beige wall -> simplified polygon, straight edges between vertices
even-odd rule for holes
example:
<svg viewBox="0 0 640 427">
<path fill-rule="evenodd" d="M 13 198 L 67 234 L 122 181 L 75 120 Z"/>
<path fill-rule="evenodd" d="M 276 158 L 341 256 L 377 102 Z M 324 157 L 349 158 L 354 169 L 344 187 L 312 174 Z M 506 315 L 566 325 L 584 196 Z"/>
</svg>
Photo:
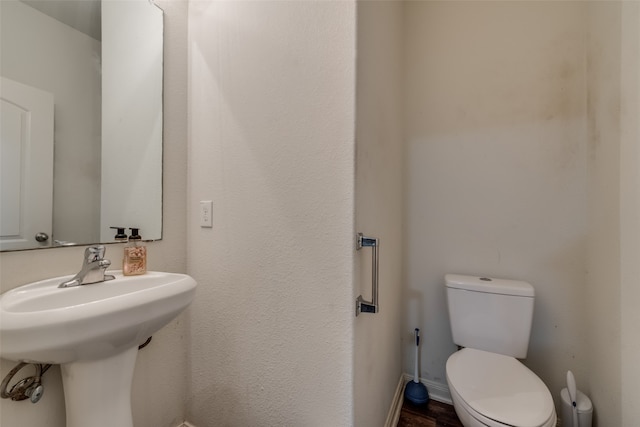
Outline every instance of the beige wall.
<svg viewBox="0 0 640 427">
<path fill-rule="evenodd" d="M 640 288 L 637 281 L 640 276 L 640 264 L 637 259 L 640 252 L 640 159 L 640 74 L 640 5 L 636 2 L 623 2 L 621 9 L 621 123 L 621 186 L 620 190 L 621 206 L 621 281 L 620 298 L 622 331 L 620 340 L 621 352 L 621 425 L 625 427 L 634 427 L 640 418 L 640 395 L 638 387 L 640 380 L 640 368 L 638 364 L 640 357 L 640 342 L 637 338 L 640 321 Z"/>
<path fill-rule="evenodd" d="M 186 190 L 186 31 L 187 1 L 166 0 L 158 2 L 165 10 L 165 76 L 164 99 L 165 104 L 163 209 L 164 221 L 163 240 L 149 244 L 149 269 L 177 272 L 186 272 L 186 218 L 185 214 Z M 187 379 L 188 311 L 155 335 L 151 344 L 139 353 L 134 379 L 133 390 L 134 424 L 138 427 L 174 427 L 184 420 Z M 34 280 L 76 273 L 80 266 L 84 247 L 76 247 L 4 253 L 0 254 L 0 291 L 5 291 Z M 41 401 L 35 406 L 28 401 L 12 402 L 4 399 L 0 400 L 0 426 L 32 426 L 63 427 L 65 423 L 63 394 L 58 366 L 53 368 L 44 375 L 45 392 Z M 122 245 L 108 245 L 107 258 L 111 260 L 114 269 L 121 268 Z M 2 379 L 15 364 L 2 359 L 0 373 Z"/>
<path fill-rule="evenodd" d="M 525 363 L 545 381 L 555 398 L 565 382 L 566 369 L 573 369 L 580 386 L 587 380 L 589 350 L 585 341 L 585 300 L 587 225 L 586 69 L 585 60 L 586 11 L 584 2 L 407 2 L 405 8 L 406 137 L 408 174 L 406 211 L 405 331 L 417 326 L 424 330 L 421 376 L 436 383 L 446 384 L 445 361 L 455 349 L 450 334 L 443 279 L 445 273 L 475 274 L 527 280 L 536 288 L 536 304 L 528 358 Z M 412 372 L 411 341 L 405 333 L 404 371 Z"/>
<path fill-rule="evenodd" d="M 189 11 L 189 124 L 189 217 L 188 272 L 201 284 L 191 312 L 188 420 L 196 426 L 227 425 L 347 426 L 353 424 L 353 297 L 354 217 L 355 3 L 351 1 L 331 2 L 252 1 L 228 2 L 191 1 Z M 213 200 L 213 229 L 199 228 L 198 201 Z"/>
<path fill-rule="evenodd" d="M 402 327 L 402 266 L 403 183 L 402 98 L 402 1 L 373 2 L 360 0 L 357 7 L 356 154 L 356 231 L 380 239 L 379 292 L 379 314 L 362 314 L 355 320 L 354 365 L 354 400 L 355 426 L 381 426 L 385 421 L 402 371 L 400 338 Z M 371 300 L 371 249 L 366 248 L 356 253 L 354 299 L 361 294 L 366 300 Z"/>
<path fill-rule="evenodd" d="M 637 171 L 640 150 L 638 144 L 640 9 L 635 2 L 491 2 L 412 3 L 406 3 L 406 95 L 408 180 L 406 244 L 408 248 L 405 297 L 408 327 L 414 323 L 427 325 L 426 354 L 422 355 L 423 377 L 444 384 L 444 363 L 452 347 L 441 276 L 450 271 L 522 278 L 536 286 L 537 298 L 529 357 L 525 362 L 547 383 L 558 404 L 558 390 L 564 386 L 566 369 L 575 371 L 579 388 L 589 394 L 595 406 L 594 426 L 633 426 L 640 416 L 637 409 L 638 353 L 635 336 L 640 295 L 637 291 L 640 182 Z M 405 371 L 411 371 L 410 349 L 405 345 Z"/>
<path fill-rule="evenodd" d="M 621 369 L 620 365 L 621 349 L 620 283 L 621 229 L 621 174 L 620 114 L 621 98 L 621 2 L 589 2 L 588 7 L 587 83 L 588 97 L 588 185 L 589 191 L 588 218 L 589 226 L 586 299 L 586 320 L 587 332 L 583 337 L 588 344 L 589 376 L 582 379 L 580 386 L 588 392 L 595 406 L 594 424 L 604 426 L 621 426 Z"/>
</svg>

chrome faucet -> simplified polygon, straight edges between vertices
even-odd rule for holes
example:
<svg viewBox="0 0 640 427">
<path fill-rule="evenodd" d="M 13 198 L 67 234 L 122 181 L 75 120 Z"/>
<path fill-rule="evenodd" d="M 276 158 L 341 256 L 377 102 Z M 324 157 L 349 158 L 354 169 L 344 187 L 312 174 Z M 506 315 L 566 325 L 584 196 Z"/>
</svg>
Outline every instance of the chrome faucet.
<svg viewBox="0 0 640 427">
<path fill-rule="evenodd" d="M 102 282 L 115 279 L 115 276 L 105 274 L 105 270 L 111 265 L 111 261 L 103 258 L 106 250 L 104 245 L 98 245 L 85 248 L 83 264 L 80 272 L 71 279 L 60 284 L 58 287 L 63 288 Z"/>
</svg>

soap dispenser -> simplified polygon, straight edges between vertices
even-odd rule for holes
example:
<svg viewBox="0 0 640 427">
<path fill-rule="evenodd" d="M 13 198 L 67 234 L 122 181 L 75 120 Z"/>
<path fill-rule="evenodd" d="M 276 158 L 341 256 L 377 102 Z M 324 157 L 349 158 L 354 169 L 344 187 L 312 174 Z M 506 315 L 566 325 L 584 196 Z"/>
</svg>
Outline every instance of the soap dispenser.
<svg viewBox="0 0 640 427">
<path fill-rule="evenodd" d="M 128 239 L 126 234 L 125 233 L 125 227 L 116 227 L 112 226 L 111 229 L 113 229 L 117 230 L 116 234 L 113 239 L 117 242 L 127 242 Z"/>
<path fill-rule="evenodd" d="M 142 243 L 142 239 L 139 233 L 139 228 L 130 228 L 131 234 L 129 237 L 129 241 L 124 249 L 123 270 L 123 274 L 126 276 L 145 274 L 147 270 L 146 265 L 146 248 Z"/>
</svg>

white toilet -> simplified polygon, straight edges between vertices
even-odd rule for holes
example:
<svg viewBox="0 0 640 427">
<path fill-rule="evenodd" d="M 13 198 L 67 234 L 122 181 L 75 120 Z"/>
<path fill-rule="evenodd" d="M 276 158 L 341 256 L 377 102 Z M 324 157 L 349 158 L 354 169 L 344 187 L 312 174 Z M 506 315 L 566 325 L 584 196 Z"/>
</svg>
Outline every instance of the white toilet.
<svg viewBox="0 0 640 427">
<path fill-rule="evenodd" d="M 450 356 L 446 364 L 447 380 L 456 413 L 465 427 L 555 427 L 557 419 L 553 399 L 547 387 L 535 374 L 515 358 L 526 358 L 532 322 L 534 302 L 534 288 L 527 282 L 449 274 L 445 276 L 449 314 L 454 343 L 463 348 Z"/>
</svg>

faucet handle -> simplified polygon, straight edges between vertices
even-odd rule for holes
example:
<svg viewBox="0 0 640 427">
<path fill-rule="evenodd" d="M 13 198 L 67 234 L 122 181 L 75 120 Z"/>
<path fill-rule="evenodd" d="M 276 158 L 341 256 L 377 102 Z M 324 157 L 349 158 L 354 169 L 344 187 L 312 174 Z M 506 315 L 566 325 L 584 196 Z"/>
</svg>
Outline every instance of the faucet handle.
<svg viewBox="0 0 640 427">
<path fill-rule="evenodd" d="M 95 246 L 90 246 L 85 249 L 84 255 L 85 259 L 85 263 L 88 264 L 92 262 L 97 261 L 103 260 L 105 255 L 106 249 L 104 245 L 97 245 Z"/>
</svg>

